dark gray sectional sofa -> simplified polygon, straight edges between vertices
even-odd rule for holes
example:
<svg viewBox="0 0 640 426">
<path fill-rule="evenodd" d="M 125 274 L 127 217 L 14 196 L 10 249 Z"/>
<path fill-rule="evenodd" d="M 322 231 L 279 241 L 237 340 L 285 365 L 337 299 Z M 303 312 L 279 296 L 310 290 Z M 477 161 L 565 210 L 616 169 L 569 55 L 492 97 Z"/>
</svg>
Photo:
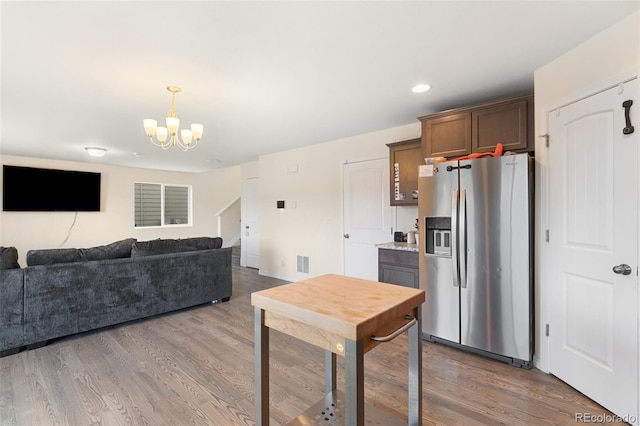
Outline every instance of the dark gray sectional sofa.
<svg viewBox="0 0 640 426">
<path fill-rule="evenodd" d="M 158 240 L 139 242 L 133 239 L 120 241 L 109 245 L 87 249 L 32 250 L 27 253 L 27 268 L 18 268 L 16 248 L 0 248 L 0 272 L 0 356 L 12 354 L 25 347 L 30 348 L 45 344 L 48 340 L 214 301 L 228 301 L 232 293 L 231 248 L 221 248 L 222 239 L 205 237 L 177 240 Z M 15 253 L 15 261 L 7 260 Z"/>
</svg>

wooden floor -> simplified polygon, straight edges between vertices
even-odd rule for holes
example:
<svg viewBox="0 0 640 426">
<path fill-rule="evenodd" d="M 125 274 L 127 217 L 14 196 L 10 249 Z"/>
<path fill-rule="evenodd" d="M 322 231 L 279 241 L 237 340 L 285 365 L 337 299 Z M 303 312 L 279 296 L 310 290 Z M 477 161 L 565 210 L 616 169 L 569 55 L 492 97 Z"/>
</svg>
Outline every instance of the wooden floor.
<svg viewBox="0 0 640 426">
<path fill-rule="evenodd" d="M 230 302 L 202 306 L 54 341 L 45 347 L 0 358 L 0 425 L 254 425 L 254 408 L 253 310 L 250 304 L 250 292 L 285 283 L 277 280 L 258 276 L 255 270 L 234 266 L 234 292 Z M 536 370 L 523 370 L 441 345 L 423 342 L 423 425 L 574 425 L 576 413 L 602 414 L 608 412 L 556 378 Z M 272 330 L 270 339 L 271 367 L 271 424 L 285 424 L 322 397 L 324 386 L 324 354 L 321 350 Z M 407 380 L 406 335 L 382 345 L 365 355 L 365 402 L 406 420 L 406 384 Z M 338 359 L 338 389 L 344 389 L 343 363 Z"/>
</svg>

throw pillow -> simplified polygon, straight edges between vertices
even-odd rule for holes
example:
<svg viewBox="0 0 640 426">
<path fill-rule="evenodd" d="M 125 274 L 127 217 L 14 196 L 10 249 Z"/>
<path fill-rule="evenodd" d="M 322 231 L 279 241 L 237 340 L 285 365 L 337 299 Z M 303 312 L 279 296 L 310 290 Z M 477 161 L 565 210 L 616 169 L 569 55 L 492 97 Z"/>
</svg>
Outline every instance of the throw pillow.
<svg viewBox="0 0 640 426">
<path fill-rule="evenodd" d="M 9 269 L 20 268 L 20 265 L 18 263 L 18 253 L 16 247 L 0 247 L 0 270 Z"/>
</svg>

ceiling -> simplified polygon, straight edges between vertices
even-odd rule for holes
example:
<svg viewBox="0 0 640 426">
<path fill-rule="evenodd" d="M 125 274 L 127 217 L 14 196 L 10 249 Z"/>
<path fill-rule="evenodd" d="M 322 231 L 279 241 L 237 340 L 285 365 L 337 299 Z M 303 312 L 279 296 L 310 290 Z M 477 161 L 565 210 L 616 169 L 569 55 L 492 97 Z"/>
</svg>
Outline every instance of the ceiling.
<svg viewBox="0 0 640 426">
<path fill-rule="evenodd" d="M 0 154 L 192 172 L 202 172 L 255 160 L 261 155 L 417 122 L 416 116 L 533 90 L 533 71 L 640 8 L 640 1 L 629 1 L 497 1 L 410 1 L 329 1 L 187 2 L 141 1 L 0 2 Z M 197 148 L 188 152 L 155 148 L 143 132 L 142 119 L 154 118 L 163 123 L 171 100 L 167 85 L 179 85 L 183 92 L 176 96 L 176 109 L 183 128 L 191 122 L 204 123 L 204 136 Z M 108 148 L 108 154 L 99 160 L 86 156 L 87 145 Z M 413 94 L 410 87 L 421 82 L 432 84 L 432 90 L 422 94 Z"/>
</svg>

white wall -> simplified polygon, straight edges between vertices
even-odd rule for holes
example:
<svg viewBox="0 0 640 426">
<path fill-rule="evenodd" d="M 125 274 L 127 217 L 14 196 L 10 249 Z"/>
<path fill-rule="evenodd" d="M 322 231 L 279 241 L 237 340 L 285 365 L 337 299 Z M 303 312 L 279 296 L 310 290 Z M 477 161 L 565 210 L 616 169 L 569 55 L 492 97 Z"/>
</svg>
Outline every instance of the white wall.
<svg viewBox="0 0 640 426">
<path fill-rule="evenodd" d="M 378 158 L 388 158 L 388 143 L 420 137 L 420 125 L 417 119 L 416 123 L 371 133 L 262 156 L 259 160 L 261 233 L 260 244 L 260 274 L 291 281 L 295 281 L 325 273 L 343 273 L 342 203 L 342 169 L 344 162 Z M 296 273 L 297 255 L 309 256 L 309 274 Z M 285 200 L 286 209 L 276 209 L 276 200 Z M 412 227 L 412 222 L 406 226 Z"/>
<path fill-rule="evenodd" d="M 217 224 L 215 213 L 239 196 L 241 190 L 240 167 L 198 174 L 172 172 L 105 165 L 95 162 L 89 163 L 71 162 L 12 156 L 3 156 L 0 160 L 2 164 L 71 170 L 101 172 L 101 212 L 79 212 L 73 226 L 75 212 L 0 212 L 0 246 L 14 246 L 18 249 L 20 266 L 26 266 L 26 252 L 31 249 L 66 247 L 88 247 L 107 244 L 120 239 L 132 237 L 142 240 L 161 238 L 183 238 L 195 236 L 217 236 Z M 133 186 L 135 181 L 193 185 L 193 226 L 169 228 L 134 229 L 134 201 Z"/>
<path fill-rule="evenodd" d="M 640 12 L 636 12 L 536 71 L 534 76 L 535 98 L 535 119 L 536 135 L 547 134 L 547 111 L 560 106 L 578 95 L 587 93 L 589 87 L 614 79 L 640 66 Z M 544 139 L 540 138 L 536 142 L 536 199 L 537 217 L 536 244 L 537 248 L 536 259 L 537 266 L 536 277 L 536 364 L 543 371 L 548 371 L 548 344 L 543 332 L 543 325 L 547 323 L 549 302 L 547 288 L 557 284 L 546 279 L 546 268 L 544 232 L 548 224 L 547 203 L 547 160 Z"/>
</svg>

